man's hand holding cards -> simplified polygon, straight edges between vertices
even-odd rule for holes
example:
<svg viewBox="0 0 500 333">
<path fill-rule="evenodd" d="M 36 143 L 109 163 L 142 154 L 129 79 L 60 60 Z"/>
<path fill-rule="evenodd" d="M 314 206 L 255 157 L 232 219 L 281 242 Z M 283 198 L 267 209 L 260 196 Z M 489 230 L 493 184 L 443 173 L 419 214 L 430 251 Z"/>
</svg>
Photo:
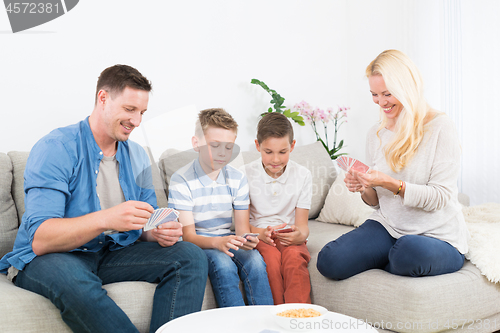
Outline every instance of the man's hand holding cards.
<svg viewBox="0 0 500 333">
<path fill-rule="evenodd" d="M 170 208 L 160 208 L 155 210 L 144 227 L 143 231 L 147 231 L 156 228 L 160 225 L 167 222 L 177 220 L 178 216 L 179 216 L 179 212 L 174 209 Z"/>
</svg>

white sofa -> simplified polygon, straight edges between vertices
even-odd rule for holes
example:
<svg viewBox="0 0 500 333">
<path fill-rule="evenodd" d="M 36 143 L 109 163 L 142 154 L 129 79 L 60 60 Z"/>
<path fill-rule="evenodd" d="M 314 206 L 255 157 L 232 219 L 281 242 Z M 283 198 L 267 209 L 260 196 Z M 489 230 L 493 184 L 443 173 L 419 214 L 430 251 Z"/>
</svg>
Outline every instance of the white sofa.
<svg viewBox="0 0 500 333">
<path fill-rule="evenodd" d="M 328 193 L 336 177 L 336 170 L 320 142 L 309 145 L 296 147 L 290 158 L 310 169 L 313 175 L 313 195 L 308 246 L 312 257 L 309 267 L 312 289 L 312 301 L 331 310 L 367 321 L 381 330 L 404 332 L 438 332 L 442 331 L 459 332 L 493 332 L 500 329 L 500 286 L 490 283 L 469 260 L 459 272 L 435 277 L 415 278 L 396 276 L 381 270 L 371 270 L 339 282 L 327 279 L 320 275 L 316 268 L 316 255 L 326 243 L 351 230 L 353 226 L 334 223 L 319 222 L 315 219 L 325 204 L 347 205 L 353 203 L 353 198 L 344 198 L 344 194 Z M 2 332 L 71 332 L 62 320 L 58 310 L 48 299 L 17 287 L 0 274 L 0 325 Z M 28 152 L 9 152 L 8 154 L 0 153 L 0 257 L 11 250 L 24 209 L 23 174 Z M 142 333 L 148 331 L 155 285 L 142 282 L 123 282 L 103 286 L 110 296 L 127 314 Z M 159 172 L 155 174 L 159 206 L 166 206 L 169 176 L 196 156 L 193 152 L 178 152 L 168 149 L 159 161 Z M 259 157 L 258 152 L 243 152 L 232 162 L 236 167 Z M 202 310 L 217 307 L 208 281 Z M 352 208 L 354 215 L 359 217 L 363 208 Z"/>
</svg>

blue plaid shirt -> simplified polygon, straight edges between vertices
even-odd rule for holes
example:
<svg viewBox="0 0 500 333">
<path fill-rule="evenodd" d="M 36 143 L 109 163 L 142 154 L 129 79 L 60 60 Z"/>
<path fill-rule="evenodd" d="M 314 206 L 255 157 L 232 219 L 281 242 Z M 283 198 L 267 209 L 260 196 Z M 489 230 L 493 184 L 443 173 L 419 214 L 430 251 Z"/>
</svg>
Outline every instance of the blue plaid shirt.
<svg viewBox="0 0 500 333">
<path fill-rule="evenodd" d="M 88 118 L 76 124 L 54 130 L 35 144 L 28 158 L 24 175 L 25 210 L 12 252 L 5 255 L 0 261 L 0 273 L 6 273 L 10 265 L 21 270 L 36 257 L 32 249 L 32 240 L 37 229 L 46 219 L 78 217 L 101 210 L 100 203 L 96 190 L 99 167 L 103 154 L 96 142 L 91 131 Z M 151 166 L 148 156 L 141 146 L 131 141 L 118 142 L 116 159 L 119 164 L 119 182 L 126 200 L 146 201 L 157 209 L 157 203 L 151 176 Z M 116 250 L 133 244 L 141 235 L 142 229 L 108 235 L 101 234 L 89 242 L 72 251 L 83 251 L 96 252 L 109 243 L 110 250 Z"/>
</svg>

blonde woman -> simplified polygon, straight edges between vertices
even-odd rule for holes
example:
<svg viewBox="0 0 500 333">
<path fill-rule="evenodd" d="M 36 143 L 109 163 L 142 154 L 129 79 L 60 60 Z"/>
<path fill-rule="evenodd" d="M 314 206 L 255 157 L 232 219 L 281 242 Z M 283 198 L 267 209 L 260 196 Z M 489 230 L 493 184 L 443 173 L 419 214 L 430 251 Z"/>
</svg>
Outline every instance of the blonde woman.
<svg viewBox="0 0 500 333">
<path fill-rule="evenodd" d="M 325 245 L 318 256 L 317 267 L 321 274 L 332 279 L 341 280 L 370 269 L 379 268 L 394 274 L 406 276 L 429 276 L 455 272 L 463 266 L 467 245 L 468 233 L 458 200 L 457 182 L 460 168 L 460 145 L 454 125 L 448 116 L 429 107 L 423 96 L 423 84 L 419 71 L 411 60 L 402 52 L 395 50 L 386 50 L 370 63 L 366 70 L 373 101 L 380 106 L 380 121 L 368 131 L 366 146 L 366 162 L 372 169 L 365 174 L 351 170 L 345 177 L 346 186 L 352 192 L 360 192 L 364 202 L 377 210 L 358 228 Z"/>
</svg>

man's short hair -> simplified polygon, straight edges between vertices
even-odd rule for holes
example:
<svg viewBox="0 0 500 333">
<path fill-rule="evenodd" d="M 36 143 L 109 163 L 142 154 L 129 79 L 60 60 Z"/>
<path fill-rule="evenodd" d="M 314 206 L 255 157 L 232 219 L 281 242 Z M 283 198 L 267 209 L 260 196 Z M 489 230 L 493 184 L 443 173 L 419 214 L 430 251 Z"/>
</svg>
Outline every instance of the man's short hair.
<svg viewBox="0 0 500 333">
<path fill-rule="evenodd" d="M 195 135 L 199 138 L 201 138 L 209 127 L 220 128 L 231 130 L 236 134 L 237 134 L 238 125 L 234 118 L 222 108 L 211 108 L 200 111 L 198 115 L 198 119 L 196 123 Z"/>
<path fill-rule="evenodd" d="M 105 90 L 113 97 L 123 92 L 126 87 L 128 87 L 149 92 L 152 90 L 152 83 L 136 69 L 127 65 L 115 65 L 105 69 L 99 76 L 96 89 L 95 102 L 97 104 L 97 95 L 100 90 Z"/>
<path fill-rule="evenodd" d="M 292 143 L 294 139 L 294 134 L 292 125 L 288 118 L 282 114 L 277 112 L 272 112 L 264 115 L 259 122 L 257 126 L 257 140 L 260 144 L 267 139 L 272 137 L 275 138 L 282 138 L 288 136 L 289 142 Z"/>
</svg>

